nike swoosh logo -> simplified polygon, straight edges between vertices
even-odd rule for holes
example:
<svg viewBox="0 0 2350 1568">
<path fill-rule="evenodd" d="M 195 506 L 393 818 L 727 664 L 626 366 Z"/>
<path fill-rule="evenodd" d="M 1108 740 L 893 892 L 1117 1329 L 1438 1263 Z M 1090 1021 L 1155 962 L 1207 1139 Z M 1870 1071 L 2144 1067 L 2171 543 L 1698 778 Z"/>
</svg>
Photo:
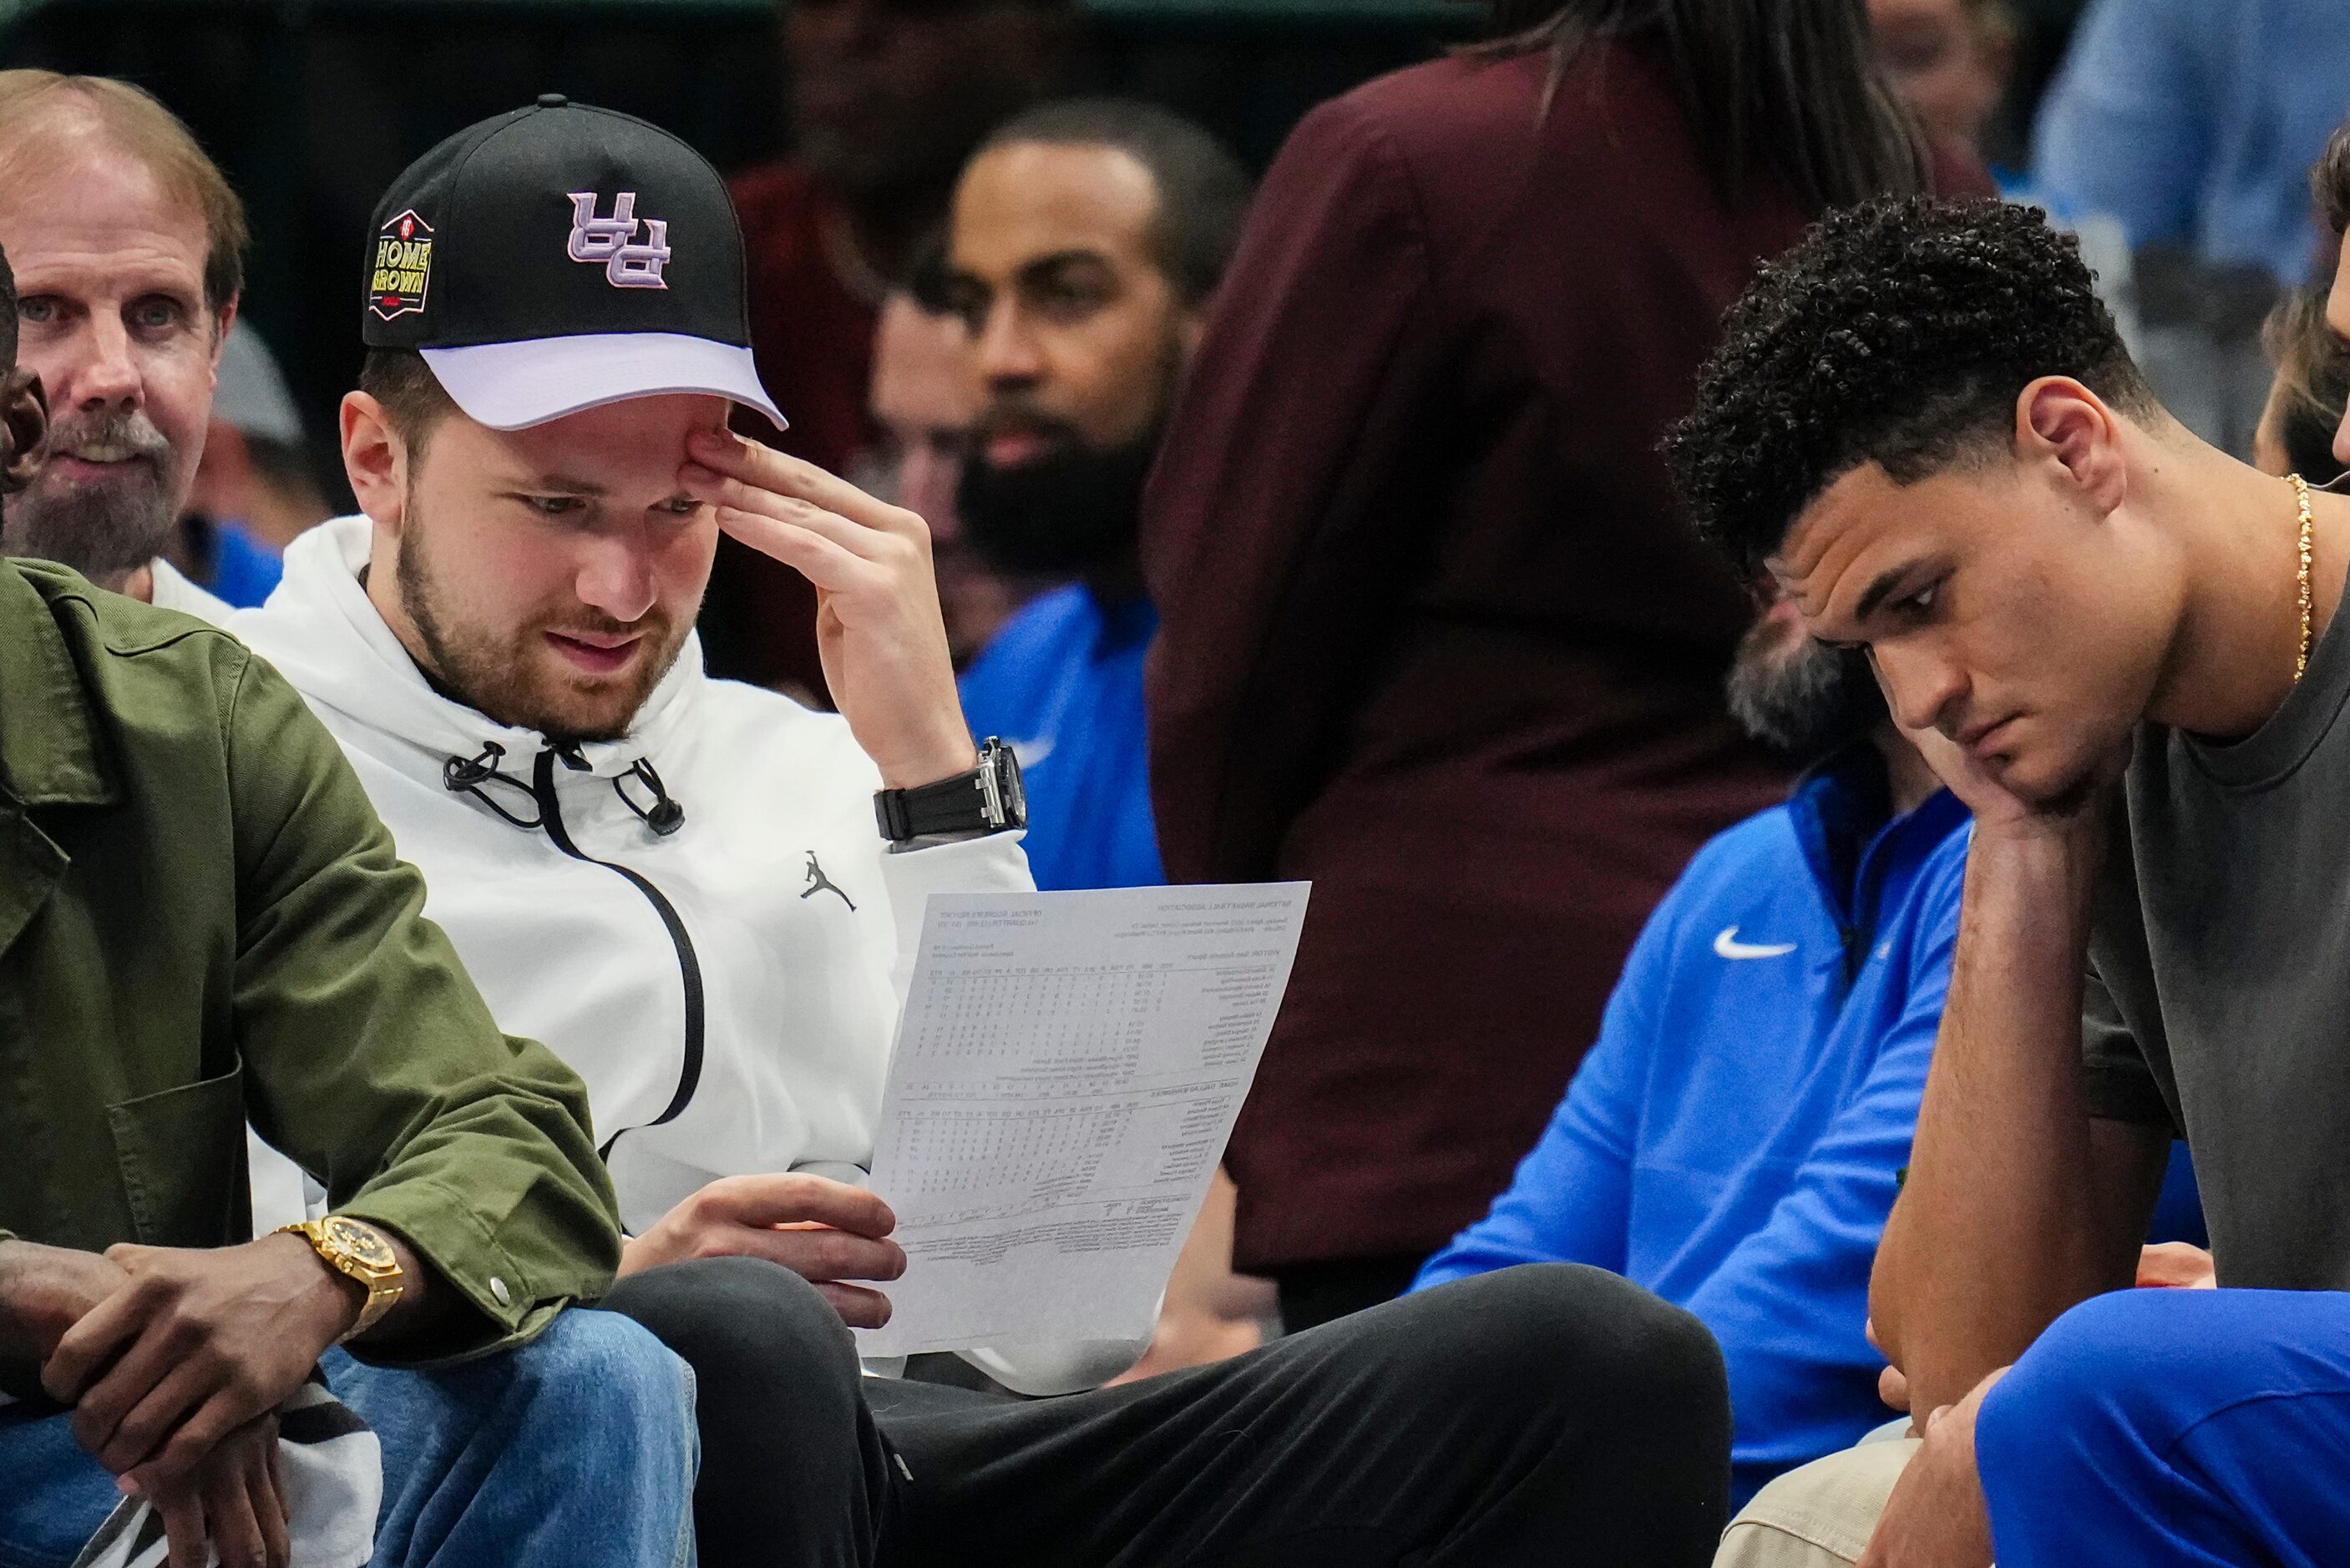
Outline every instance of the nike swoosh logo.
<svg viewBox="0 0 2350 1568">
<path fill-rule="evenodd" d="M 1028 740 L 1014 740 L 1007 742 L 1014 753 L 1015 759 L 1023 768 L 1033 768 L 1050 755 L 1055 751 L 1056 737 L 1050 734 Z"/>
<path fill-rule="evenodd" d="M 1752 960 L 1780 957 L 1796 951 L 1796 944 L 1749 944 L 1736 941 L 1738 927 L 1733 925 L 1723 929 L 1714 940 L 1713 951 L 1724 960 Z"/>
</svg>

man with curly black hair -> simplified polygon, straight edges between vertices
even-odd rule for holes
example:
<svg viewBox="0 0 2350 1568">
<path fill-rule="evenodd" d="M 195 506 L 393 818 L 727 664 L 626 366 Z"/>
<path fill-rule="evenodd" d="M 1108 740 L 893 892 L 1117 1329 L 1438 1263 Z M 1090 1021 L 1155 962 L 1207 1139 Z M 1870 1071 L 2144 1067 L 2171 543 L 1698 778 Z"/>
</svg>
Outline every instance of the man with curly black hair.
<svg viewBox="0 0 2350 1568">
<path fill-rule="evenodd" d="M 1904 1189 L 1885 1232 L 1870 1288 L 1874 1326 L 1927 1427 L 1922 1445 L 1835 1457 L 1812 1469 L 1899 1475 L 1864 1563 L 1988 1565 L 2081 1562 L 2322 1561 L 2349 1534 L 2350 1252 L 2350 912 L 2336 869 L 2350 859 L 2350 618 L 2336 617 L 2350 564 L 2350 503 L 2259 472 L 2200 441 L 2159 408 L 2128 358 L 2074 246 L 2029 208 L 1913 200 L 1869 203 L 1823 221 L 1738 303 L 1667 454 L 1699 526 L 1795 599 L 1814 636 L 1867 649 L 1895 716 L 1976 816 L 1953 978 Z M 2222 1291 L 2126 1292 L 2173 1131 L 2191 1132 Z M 1792 1540 L 1835 1545 L 1796 1520 L 1823 1479 L 1799 1470 L 1763 1493 L 1724 1548 L 1727 1561 L 1784 1562 Z"/>
</svg>

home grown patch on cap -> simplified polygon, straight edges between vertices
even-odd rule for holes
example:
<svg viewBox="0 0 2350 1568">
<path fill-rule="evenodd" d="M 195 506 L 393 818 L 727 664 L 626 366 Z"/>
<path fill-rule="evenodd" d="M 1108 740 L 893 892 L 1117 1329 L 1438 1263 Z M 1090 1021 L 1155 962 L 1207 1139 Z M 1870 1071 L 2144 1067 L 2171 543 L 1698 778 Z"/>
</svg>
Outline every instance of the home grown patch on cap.
<svg viewBox="0 0 2350 1568">
<path fill-rule="evenodd" d="M 369 285 L 369 308 L 381 319 L 389 320 L 402 314 L 424 310 L 434 242 L 432 228 L 411 209 L 403 211 L 383 226 L 377 238 Z"/>
</svg>

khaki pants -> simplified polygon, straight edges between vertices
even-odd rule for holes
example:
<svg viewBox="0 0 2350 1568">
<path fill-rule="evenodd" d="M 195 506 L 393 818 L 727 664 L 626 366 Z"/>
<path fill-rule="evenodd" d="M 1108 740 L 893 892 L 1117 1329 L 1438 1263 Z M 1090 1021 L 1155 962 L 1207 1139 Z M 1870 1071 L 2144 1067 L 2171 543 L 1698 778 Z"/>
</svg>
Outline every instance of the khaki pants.
<svg viewBox="0 0 2350 1568">
<path fill-rule="evenodd" d="M 1783 1475 L 1762 1489 L 1729 1526 L 1714 1561 L 1714 1568 L 1850 1568 L 1861 1555 L 1900 1473 L 1921 1445 L 1917 1438 L 1869 1442 L 1829 1456 Z"/>
</svg>

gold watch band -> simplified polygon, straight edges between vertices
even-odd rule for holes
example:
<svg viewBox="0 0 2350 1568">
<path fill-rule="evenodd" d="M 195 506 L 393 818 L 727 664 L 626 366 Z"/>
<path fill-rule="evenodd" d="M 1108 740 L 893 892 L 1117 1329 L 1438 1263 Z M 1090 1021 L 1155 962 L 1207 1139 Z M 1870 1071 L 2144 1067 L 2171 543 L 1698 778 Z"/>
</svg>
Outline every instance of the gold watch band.
<svg viewBox="0 0 2350 1568">
<path fill-rule="evenodd" d="M 400 1300 L 405 1289 L 404 1273 L 388 1241 L 375 1227 L 348 1217 L 332 1216 L 280 1226 L 277 1233 L 293 1232 L 302 1235 L 327 1265 L 360 1284 L 369 1293 L 357 1319 L 336 1343 L 347 1343 L 371 1329 Z"/>
<path fill-rule="evenodd" d="M 338 1345 L 346 1343 L 368 1332 L 399 1302 L 405 1289 L 401 1282 L 363 1282 L 368 1286 L 368 1297 L 357 1320 L 337 1341 Z"/>
</svg>

